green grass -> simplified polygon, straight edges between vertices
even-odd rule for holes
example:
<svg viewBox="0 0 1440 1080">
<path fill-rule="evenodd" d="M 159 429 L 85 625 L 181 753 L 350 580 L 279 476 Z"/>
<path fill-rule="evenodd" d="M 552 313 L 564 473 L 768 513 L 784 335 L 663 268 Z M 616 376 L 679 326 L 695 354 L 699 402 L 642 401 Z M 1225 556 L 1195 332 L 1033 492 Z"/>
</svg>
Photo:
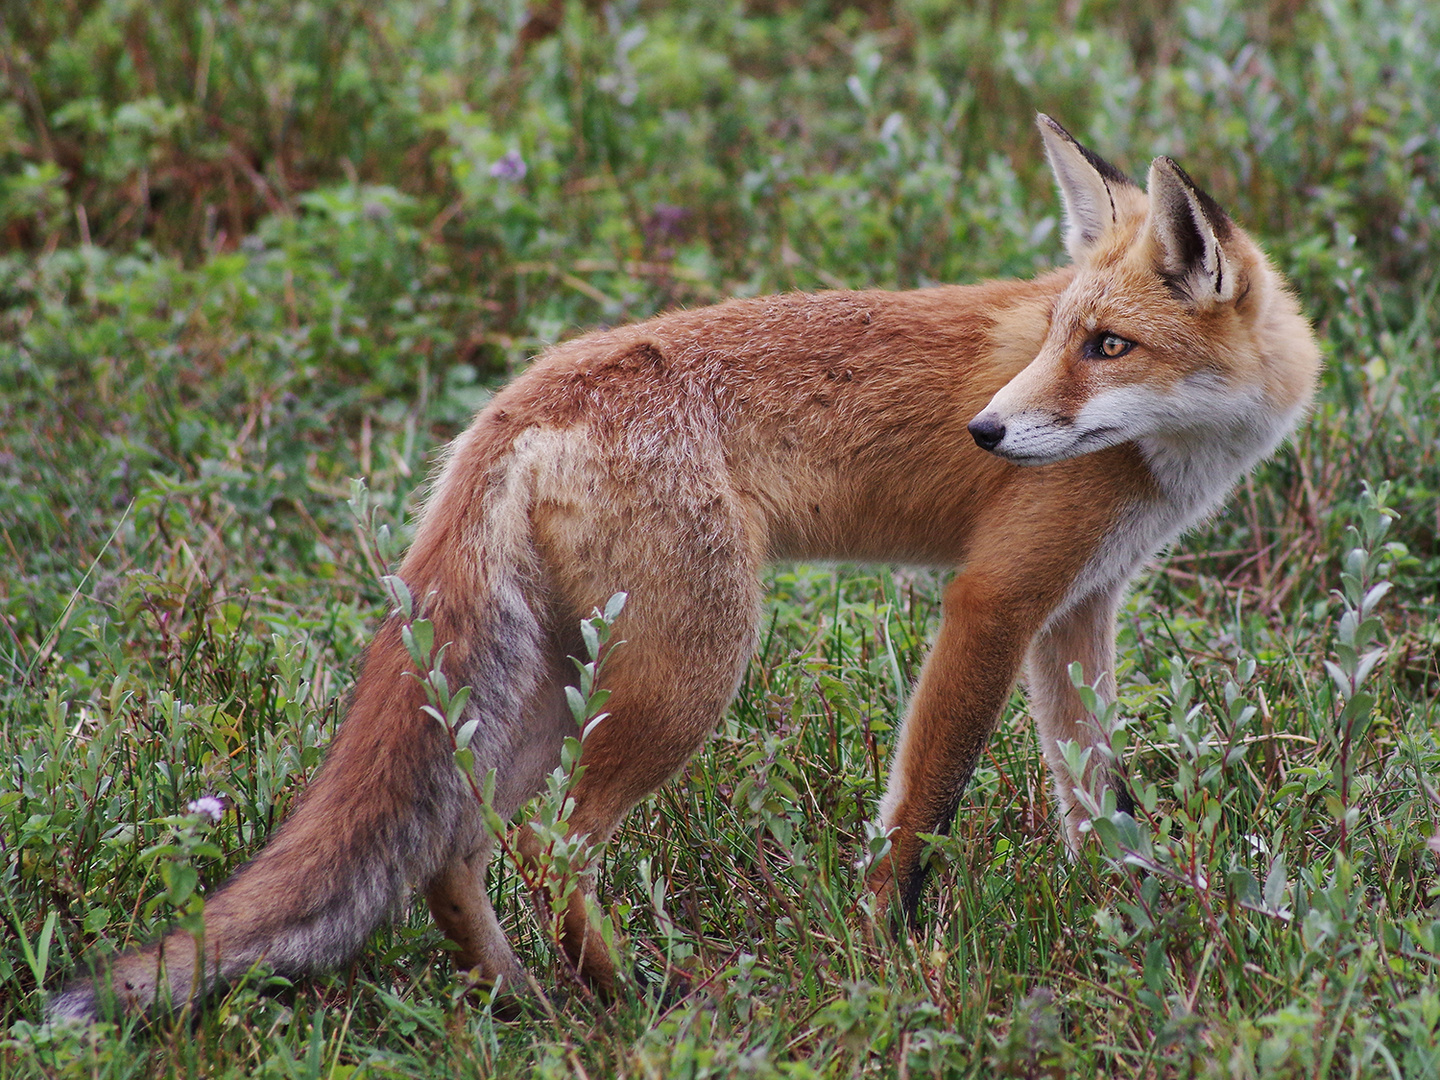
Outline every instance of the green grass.
<svg viewBox="0 0 1440 1080">
<path fill-rule="evenodd" d="M 1440 461 L 1440 275 L 1440 9 L 1427 0 L 1004 4 L 767 2 L 564 6 L 558 31 L 522 48 L 523 3 L 43 0 L 5 8 L 0 27 L 0 919 L 0 1074 L 7 1076 L 784 1076 L 1427 1077 L 1440 1071 L 1440 916 L 1432 841 L 1440 812 Z M 491 890 L 523 957 L 554 995 L 522 1022 L 497 1021 L 454 980 L 438 934 L 418 911 L 381 933 L 350 970 L 290 987 L 245 984 L 192 1020 L 60 1032 L 41 1025 L 44 995 L 78 963 L 149 937 L 257 850 L 313 774 L 385 597 L 378 580 L 397 553 L 433 455 L 495 386 L 549 341 L 682 304 L 791 288 L 910 285 L 1032 273 L 1060 260 L 1056 201 L 1032 124 L 1042 108 L 1132 174 L 1170 153 L 1261 239 L 1292 280 L 1326 347 L 1327 369 L 1318 407 L 1295 441 L 1137 587 L 1122 617 L 1121 735 L 1146 812 L 1131 836 L 1104 820 L 1093 852 L 1066 863 L 1024 703 L 1018 696 L 943 842 L 913 940 L 870 943 L 859 930 L 857 871 L 904 697 L 936 621 L 939 576 L 902 570 L 778 567 L 762 646 L 722 729 L 681 778 L 638 809 L 604 861 L 601 898 L 623 927 L 622 956 L 671 992 L 599 1005 L 565 985 L 509 866 L 496 865 Z M 1359 636 L 1384 653 L 1345 708 L 1327 660 L 1355 675 L 1344 641 L 1348 552 L 1354 575 L 1394 583 Z M 364 476 L 389 542 L 373 545 L 345 506 L 351 477 Z M 212 829 L 184 815 L 187 802 L 217 792 L 230 808 Z M 1384 483 L 1397 518 L 1383 535 L 1362 485 Z M 509 180 L 490 171 L 511 150 L 527 168 Z"/>
</svg>

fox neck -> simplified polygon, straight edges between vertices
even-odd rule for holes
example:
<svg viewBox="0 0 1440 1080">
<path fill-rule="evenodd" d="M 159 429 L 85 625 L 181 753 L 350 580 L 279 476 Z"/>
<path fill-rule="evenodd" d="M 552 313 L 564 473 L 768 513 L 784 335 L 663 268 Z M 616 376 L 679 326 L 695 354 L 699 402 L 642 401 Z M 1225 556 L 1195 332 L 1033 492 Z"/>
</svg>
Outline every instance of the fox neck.
<svg viewBox="0 0 1440 1080">
<path fill-rule="evenodd" d="M 1304 406 L 1279 409 L 1265 400 L 1264 394 L 1257 394 L 1249 406 L 1234 410 L 1224 425 L 1206 425 L 1184 432 L 1144 437 L 1136 441 L 1163 499 L 1178 511 L 1177 531 L 1188 527 L 1215 510 L 1238 479 L 1271 454 L 1294 426 Z"/>
</svg>

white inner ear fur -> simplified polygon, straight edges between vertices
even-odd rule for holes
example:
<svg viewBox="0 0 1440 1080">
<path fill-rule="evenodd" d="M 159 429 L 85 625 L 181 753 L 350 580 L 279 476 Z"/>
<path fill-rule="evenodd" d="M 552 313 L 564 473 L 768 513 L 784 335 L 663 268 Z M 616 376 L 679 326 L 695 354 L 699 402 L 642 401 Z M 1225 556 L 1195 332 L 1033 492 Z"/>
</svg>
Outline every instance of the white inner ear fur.
<svg viewBox="0 0 1440 1080">
<path fill-rule="evenodd" d="M 1112 194 L 1106 180 L 1086 159 L 1074 142 L 1042 120 L 1039 125 L 1048 159 L 1062 198 L 1065 215 L 1064 243 L 1071 258 L 1078 260 L 1116 220 Z"/>
<path fill-rule="evenodd" d="M 1148 228 L 1159 245 L 1162 269 L 1182 282 L 1194 300 L 1200 303 L 1228 303 L 1236 296 L 1238 275 L 1233 273 L 1223 247 L 1193 190 L 1165 159 L 1156 159 L 1151 166 L 1147 180 L 1150 209 Z"/>
</svg>

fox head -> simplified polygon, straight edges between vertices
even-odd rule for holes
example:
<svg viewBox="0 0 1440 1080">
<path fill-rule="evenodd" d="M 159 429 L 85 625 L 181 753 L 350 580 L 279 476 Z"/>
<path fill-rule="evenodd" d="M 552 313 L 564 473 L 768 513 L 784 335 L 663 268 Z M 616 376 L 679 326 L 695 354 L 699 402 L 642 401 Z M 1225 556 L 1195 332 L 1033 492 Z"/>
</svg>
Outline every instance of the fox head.
<svg viewBox="0 0 1440 1080">
<path fill-rule="evenodd" d="M 1247 446 L 1255 442 L 1257 424 L 1274 430 L 1263 435 L 1255 457 L 1274 448 L 1309 400 L 1319 360 L 1313 337 L 1295 302 L 1256 246 L 1171 158 L 1153 160 L 1144 190 L 1083 146 L 1049 116 L 1037 120 L 1064 205 L 1064 243 L 1076 266 L 1073 278 L 1055 300 L 1043 344 L 1034 360 L 1010 381 L 968 425 L 977 445 L 1016 464 L 1040 466 L 1121 443 L 1136 442 L 1148 453 L 1164 446 L 1242 437 Z"/>
</svg>

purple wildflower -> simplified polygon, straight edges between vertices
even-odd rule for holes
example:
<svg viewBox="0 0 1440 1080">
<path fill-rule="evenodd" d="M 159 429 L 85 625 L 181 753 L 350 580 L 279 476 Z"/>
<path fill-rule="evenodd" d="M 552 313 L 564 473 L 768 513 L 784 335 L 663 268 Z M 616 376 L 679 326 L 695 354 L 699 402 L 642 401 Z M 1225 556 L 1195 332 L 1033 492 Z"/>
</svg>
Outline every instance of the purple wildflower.
<svg viewBox="0 0 1440 1080">
<path fill-rule="evenodd" d="M 190 813 L 199 815 L 208 816 L 213 823 L 219 823 L 225 811 L 225 805 L 220 798 L 213 796 L 203 796 L 198 799 L 188 803 L 187 808 Z"/>
<path fill-rule="evenodd" d="M 513 149 L 508 151 L 499 159 L 492 164 L 489 171 L 492 177 L 503 181 L 516 182 L 524 178 L 527 172 L 527 165 L 518 151 Z"/>
<path fill-rule="evenodd" d="M 684 240 L 689 232 L 688 224 L 691 214 L 686 208 L 666 203 L 656 203 L 643 225 L 645 236 L 653 247 Z"/>
</svg>

